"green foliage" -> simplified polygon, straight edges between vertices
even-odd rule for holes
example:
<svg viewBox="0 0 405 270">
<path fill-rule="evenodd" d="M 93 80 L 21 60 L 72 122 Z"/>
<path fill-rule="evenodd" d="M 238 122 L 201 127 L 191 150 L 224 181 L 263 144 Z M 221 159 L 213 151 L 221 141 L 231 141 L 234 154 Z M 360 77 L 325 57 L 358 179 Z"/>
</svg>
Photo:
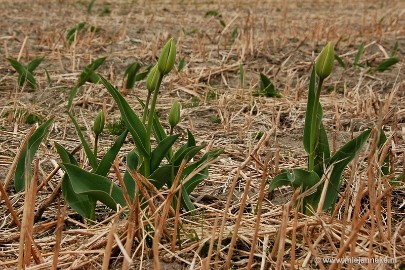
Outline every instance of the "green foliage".
<svg viewBox="0 0 405 270">
<path fill-rule="evenodd" d="M 86 22 L 80 22 L 73 27 L 67 31 L 66 38 L 67 41 L 70 46 L 74 41 L 76 37 L 79 33 L 88 31 L 91 32 L 96 32 L 100 31 L 100 28 L 96 27 L 95 26 L 86 24 Z M 91 8 L 89 4 L 90 10 L 91 12 Z"/>
<path fill-rule="evenodd" d="M 98 58 L 91 63 L 87 66 L 84 69 L 79 76 L 78 82 L 76 84 L 72 89 L 69 96 L 68 101 L 67 111 L 70 111 L 71 108 L 73 103 L 73 100 L 77 94 L 77 93 L 82 85 L 83 86 L 87 81 L 95 83 L 99 82 L 99 78 L 95 71 L 97 69 L 103 64 L 106 58 Z"/>
<path fill-rule="evenodd" d="M 399 61 L 399 59 L 395 57 L 391 57 L 387 59 L 386 59 L 378 65 L 375 69 L 375 71 L 379 72 L 383 72 L 387 70 L 392 66 L 398 63 Z"/>
<path fill-rule="evenodd" d="M 186 65 L 186 61 L 184 56 L 179 62 L 177 69 L 178 74 L 179 73 L 183 70 Z"/>
<path fill-rule="evenodd" d="M 310 213 L 309 207 L 316 208 L 320 202 L 321 194 L 325 184 L 327 183 L 325 199 L 323 203 L 323 210 L 326 211 L 333 207 L 337 199 L 338 193 L 341 183 L 341 177 L 344 170 L 359 152 L 369 137 L 371 130 L 367 130 L 363 132 L 357 137 L 347 143 L 343 146 L 331 157 L 327 135 L 325 128 L 322 123 L 323 112 L 321 104 L 319 101 L 323 81 L 330 75 L 335 57 L 331 43 L 328 44 L 323 51 L 323 57 L 318 57 L 317 63 L 311 73 L 304 130 L 303 141 L 304 148 L 308 155 L 308 169 L 293 169 L 289 171 L 285 171 L 275 177 L 270 184 L 270 191 L 282 186 L 288 185 L 294 188 L 302 188 L 304 191 L 313 188 L 313 190 L 304 198 L 301 210 L 308 214 Z M 326 173 L 330 179 L 323 184 L 319 183 Z M 316 78 L 318 74 L 318 84 L 316 88 Z M 380 139 L 382 144 L 383 138 Z"/>
<path fill-rule="evenodd" d="M 281 95 L 276 89 L 274 85 L 267 76 L 262 73 L 260 73 L 260 77 L 259 88 L 255 93 L 252 94 L 255 96 L 272 97 L 279 98 L 282 96 Z"/>
<path fill-rule="evenodd" d="M 19 159 L 17 165 L 14 177 L 14 182 L 15 190 L 18 192 L 25 190 L 26 186 L 26 179 L 31 182 L 31 176 L 32 174 L 31 169 L 31 165 L 33 161 L 35 155 L 42 141 L 48 133 L 49 130 L 53 122 L 53 119 L 50 119 L 37 128 L 33 135 L 29 139 L 26 147 L 22 151 Z"/>
<path fill-rule="evenodd" d="M 193 210 L 194 206 L 191 201 L 189 195 L 199 183 L 208 177 L 208 166 L 217 159 L 222 150 L 208 151 L 198 159 L 197 155 L 205 146 L 197 146 L 193 134 L 188 130 L 187 143 L 174 150 L 180 139 L 180 134 L 167 133 L 160 122 L 155 109 L 158 98 L 160 85 L 164 76 L 173 68 L 176 50 L 173 39 L 170 39 L 163 49 L 157 65 L 150 73 L 146 82 L 149 94 L 145 102 L 137 98 L 144 110 L 142 118 L 138 116 L 119 91 L 108 81 L 100 75 L 95 75 L 97 79 L 106 89 L 114 99 L 120 111 L 122 122 L 127 129 L 119 136 L 114 144 L 107 152 L 99 163 L 97 159 L 97 151 L 92 152 L 90 146 L 71 112 L 67 112 L 73 123 L 92 169 L 88 171 L 78 166 L 78 162 L 62 147 L 58 145 L 56 147 L 61 158 L 63 168 L 66 172 L 62 185 L 64 197 L 71 207 L 86 218 L 94 219 L 96 202 L 100 201 L 112 210 L 116 210 L 116 204 L 124 206 L 128 203 L 124 200 L 123 189 L 111 181 L 107 176 L 113 162 L 126 138 L 128 131 L 131 135 L 136 148 L 127 155 L 127 168 L 123 178 L 128 197 L 133 201 L 136 187 L 135 182 L 132 178 L 132 171 L 136 170 L 147 179 L 159 190 L 164 186 L 171 187 L 175 177 L 179 176 L 182 192 L 181 203 L 188 211 Z M 76 89 L 93 75 L 95 70 L 105 59 L 93 64 L 89 65 L 81 75 L 77 84 Z M 180 105 L 174 105 L 170 120 L 171 125 L 177 124 L 180 119 Z M 126 76 L 134 76 L 139 69 L 139 65 L 134 65 L 131 72 L 127 72 Z M 97 121 L 102 121 L 103 117 L 96 117 L 96 122 L 97 131 L 101 131 L 101 126 Z M 179 169 L 183 161 L 186 165 L 183 170 Z M 96 137 L 94 145 L 96 150 L 98 141 Z M 156 145 L 152 145 L 152 141 L 156 141 Z M 70 111 L 71 102 L 68 107 Z"/>
<path fill-rule="evenodd" d="M 354 62 L 354 66 L 360 66 L 361 68 L 361 65 L 359 64 L 361 56 L 363 55 L 364 51 L 364 42 L 362 42 L 359 47 L 357 52 L 355 56 Z"/>
<path fill-rule="evenodd" d="M 34 91 L 36 88 L 36 81 L 33 75 L 34 70 L 39 66 L 42 61 L 43 61 L 44 57 L 38 57 L 33 60 L 26 66 L 15 59 L 11 58 L 7 59 L 11 65 L 17 72 L 19 74 L 18 79 L 17 81 L 19 86 L 22 87 L 26 82 Z"/>
</svg>

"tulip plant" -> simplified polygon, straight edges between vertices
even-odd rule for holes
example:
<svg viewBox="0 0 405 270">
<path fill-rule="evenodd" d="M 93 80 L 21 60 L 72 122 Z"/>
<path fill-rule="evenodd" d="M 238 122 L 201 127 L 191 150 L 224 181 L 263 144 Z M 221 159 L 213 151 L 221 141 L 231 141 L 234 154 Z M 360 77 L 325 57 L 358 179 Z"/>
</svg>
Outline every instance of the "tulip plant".
<svg viewBox="0 0 405 270">
<path fill-rule="evenodd" d="M 308 154 L 308 165 L 307 169 L 296 168 L 289 170 L 285 170 L 274 178 L 270 184 L 270 192 L 278 187 L 289 185 L 295 188 L 302 188 L 303 191 L 313 189 L 303 200 L 301 210 L 307 214 L 311 212 L 310 207 L 315 208 L 320 207 L 325 211 L 329 210 L 333 206 L 336 201 L 341 183 L 341 176 L 346 166 L 351 162 L 367 140 L 370 134 L 371 130 L 367 130 L 363 132 L 357 137 L 347 143 L 343 146 L 332 156 L 331 155 L 326 131 L 322 123 L 323 111 L 319 100 L 322 87 L 324 80 L 329 77 L 332 71 L 334 63 L 334 47 L 332 43 L 328 43 L 323 49 L 317 59 L 311 74 L 304 130 L 303 142 L 305 150 Z M 326 192 L 325 196 L 321 196 L 322 192 Z M 322 186 L 321 178 L 325 179 Z M 323 201 L 320 201 L 321 197 L 325 197 Z M 318 79 L 316 88 L 316 78 Z"/>
<path fill-rule="evenodd" d="M 216 161 L 222 150 L 216 150 L 208 151 L 197 160 L 197 154 L 203 149 L 205 145 L 197 146 L 193 135 L 189 130 L 187 141 L 184 145 L 176 148 L 181 134 L 173 134 L 175 126 L 180 122 L 180 102 L 174 102 L 168 117 L 171 132 L 166 133 L 156 113 L 156 108 L 160 87 L 164 78 L 173 68 L 176 57 L 176 47 L 173 39 L 170 39 L 163 48 L 157 64 L 150 71 L 146 80 L 146 86 L 148 93 L 145 102 L 138 98 L 139 102 L 143 108 L 143 116 L 139 117 L 122 95 L 110 82 L 93 71 L 105 60 L 97 60 L 86 68 L 80 77 L 80 85 L 89 79 L 102 83 L 114 99 L 120 111 L 126 130 L 121 134 L 113 145 L 99 162 L 97 158 L 97 147 L 99 136 L 104 127 L 105 116 L 102 111 L 96 116 L 93 128 L 95 139 L 93 152 L 85 139 L 73 115 L 68 113 L 75 126 L 92 169 L 88 171 L 80 166 L 73 156 L 61 146 L 57 144 L 56 147 L 61 158 L 62 162 L 61 166 L 66 173 L 63 179 L 62 190 L 65 199 L 71 207 L 84 217 L 94 220 L 96 203 L 99 201 L 115 211 L 118 205 L 126 206 L 128 202 L 127 198 L 133 201 L 135 197 L 135 189 L 136 185 L 133 176 L 139 173 L 159 190 L 164 186 L 171 187 L 175 177 L 180 177 L 181 203 L 186 210 L 193 210 L 194 206 L 191 201 L 189 195 L 199 183 L 208 177 L 208 166 Z M 127 167 L 123 177 L 124 187 L 118 185 L 108 178 L 108 173 L 125 139 L 129 131 L 134 142 L 134 148 L 127 156 Z M 77 92 L 77 86 L 71 95 L 71 99 Z M 69 101 L 69 109 L 73 102 Z M 180 169 L 181 164 L 187 164 Z M 156 145 L 151 144 L 156 140 Z"/>
</svg>

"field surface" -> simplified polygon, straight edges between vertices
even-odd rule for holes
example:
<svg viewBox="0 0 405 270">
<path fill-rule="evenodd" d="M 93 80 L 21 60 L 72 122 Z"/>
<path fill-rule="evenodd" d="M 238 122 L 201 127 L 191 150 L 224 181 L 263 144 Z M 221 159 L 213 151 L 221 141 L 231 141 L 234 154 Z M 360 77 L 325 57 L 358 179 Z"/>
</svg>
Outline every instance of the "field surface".
<svg viewBox="0 0 405 270">
<path fill-rule="evenodd" d="M 28 269 L 175 269 L 345 269 L 405 269 L 405 163 L 405 1 L 354 0 L 248 1 L 103 1 L 11 1 L 0 1 L 0 180 L 7 192 L 0 199 L 0 269 L 16 269 L 26 264 Z M 172 103 L 176 100 L 182 103 L 181 121 L 174 130 L 185 143 L 189 129 L 198 143 L 207 145 L 197 157 L 212 149 L 222 148 L 223 152 L 209 168 L 209 176 L 189 195 L 197 210 L 192 215 L 182 208 L 167 216 L 159 243 L 151 244 L 169 192 L 166 187 L 152 194 L 156 209 L 145 208 L 140 211 L 133 238 L 126 236 L 135 228 L 126 208 L 116 213 L 100 203 L 96 205 L 95 222 L 85 220 L 66 203 L 59 188 L 64 172 L 59 166 L 61 161 L 54 143 L 74 152 L 81 168 L 91 170 L 75 128 L 67 113 L 69 96 L 84 68 L 97 58 L 107 58 L 96 71 L 118 88 L 134 111 L 141 115 L 142 107 L 136 99 L 146 100 L 145 79 L 135 83 L 133 89 L 125 89 L 125 70 L 132 63 L 139 63 L 142 70 L 156 63 L 162 47 L 171 36 L 177 47 L 176 67 L 163 80 L 156 109 L 165 129 L 169 129 L 166 119 Z M 307 156 L 302 143 L 310 76 L 315 58 L 329 41 L 334 42 L 336 59 L 333 71 L 324 83 L 320 98 L 323 109 L 323 124 L 328 135 L 332 153 L 365 130 L 372 129 L 370 137 L 354 160 L 343 172 L 337 201 L 333 211 L 324 212 L 314 209 L 313 215 L 303 215 L 295 206 L 300 197 L 291 187 L 282 187 L 270 192 L 268 183 L 284 169 L 307 168 Z M 116 139 L 115 131 L 120 128 L 120 112 L 113 98 L 103 85 L 86 82 L 74 97 L 71 109 L 86 139 L 94 141 L 92 129 L 94 118 L 102 109 L 106 114 L 106 127 L 101 135 L 98 156 L 102 157 Z M 39 146 L 33 168 L 39 188 L 28 194 L 16 192 L 13 179 L 16 159 L 32 127 L 52 118 L 53 123 L 48 134 Z M 29 84 L 18 85 L 18 74 L 8 59 L 14 59 L 25 65 L 39 56 L 45 58 L 32 73 L 36 83 L 35 91 Z M 112 168 L 107 177 L 119 185 L 119 176 L 124 174 L 127 154 L 134 148 L 133 138 L 128 135 L 117 157 L 116 172 Z M 280 97 L 270 97 L 260 91 L 260 73 L 269 78 Z M 387 143 L 377 149 L 374 143 L 381 128 L 387 136 Z M 389 157 L 389 173 L 381 174 L 384 157 Z M 396 63 L 388 67 L 381 66 L 388 59 L 397 59 Z M 11 210 L 23 224 L 15 224 Z M 343 264 L 334 259 L 347 259 Z"/>
</svg>

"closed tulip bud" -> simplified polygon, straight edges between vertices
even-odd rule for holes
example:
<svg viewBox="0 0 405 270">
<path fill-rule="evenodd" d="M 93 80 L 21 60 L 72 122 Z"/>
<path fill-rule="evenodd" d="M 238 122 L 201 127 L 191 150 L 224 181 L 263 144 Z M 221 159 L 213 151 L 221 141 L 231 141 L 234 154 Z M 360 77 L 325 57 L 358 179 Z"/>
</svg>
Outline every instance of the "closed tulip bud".
<svg viewBox="0 0 405 270">
<path fill-rule="evenodd" d="M 177 101 L 175 101 L 172 105 L 171 109 L 169 113 L 168 118 L 169 123 L 172 128 L 176 126 L 180 121 L 180 116 L 181 104 Z"/>
<path fill-rule="evenodd" d="M 103 131 L 105 123 L 105 115 L 103 111 L 102 111 L 100 112 L 99 112 L 94 121 L 93 129 L 94 133 L 94 134 L 99 135 Z"/>
<path fill-rule="evenodd" d="M 176 55 L 176 47 L 173 38 L 171 38 L 165 45 L 163 48 L 158 61 L 158 66 L 159 72 L 163 75 L 165 75 L 169 73 L 172 69 L 175 63 Z"/>
<path fill-rule="evenodd" d="M 319 55 L 316 61 L 315 67 L 316 69 L 316 73 L 321 80 L 323 80 L 328 77 L 331 73 L 334 65 L 334 47 L 333 45 L 330 41 L 323 49 Z"/>
<path fill-rule="evenodd" d="M 146 86 L 148 90 L 150 93 L 154 91 L 157 87 L 157 86 L 159 79 L 160 74 L 158 69 L 156 64 L 150 71 L 147 77 L 146 82 Z"/>
</svg>

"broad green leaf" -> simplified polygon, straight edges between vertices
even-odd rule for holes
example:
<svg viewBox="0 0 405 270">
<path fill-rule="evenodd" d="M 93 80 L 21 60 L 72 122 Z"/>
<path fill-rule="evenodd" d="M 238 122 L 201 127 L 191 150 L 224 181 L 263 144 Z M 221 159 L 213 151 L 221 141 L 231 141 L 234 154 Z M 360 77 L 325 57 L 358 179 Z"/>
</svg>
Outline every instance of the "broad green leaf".
<svg viewBox="0 0 405 270">
<path fill-rule="evenodd" d="M 62 164 L 63 167 L 67 173 L 69 177 L 72 188 L 76 194 L 87 195 L 101 202 L 111 209 L 116 210 L 116 205 L 119 204 L 124 207 L 126 204 L 121 188 L 109 179 L 105 177 L 88 172 L 84 170 L 77 166 L 70 164 Z"/>
<path fill-rule="evenodd" d="M 277 188 L 284 186 L 292 186 L 292 183 L 291 183 L 289 178 L 287 172 L 284 172 L 279 174 L 272 179 L 270 183 L 269 190 L 270 192 Z"/>
<path fill-rule="evenodd" d="M 69 112 L 67 112 L 75 127 L 77 133 L 79 137 L 85 151 L 87 157 L 91 166 L 94 171 L 97 169 L 98 165 L 97 159 L 86 140 L 81 130 L 81 129 L 73 115 Z"/>
<path fill-rule="evenodd" d="M 189 160 L 193 158 L 199 151 L 205 147 L 206 146 L 202 145 L 200 146 L 193 146 L 185 148 L 184 150 L 180 152 L 180 149 L 175 153 L 172 159 L 172 164 L 176 165 L 174 166 L 178 166 L 181 164 L 182 160 L 186 158 L 187 159 Z"/>
<path fill-rule="evenodd" d="M 152 151 L 151 156 L 151 161 L 150 159 L 151 164 L 150 168 L 151 172 L 152 172 L 158 168 L 162 161 L 164 157 L 168 154 L 174 143 L 175 143 L 179 136 L 179 134 L 178 134 L 167 137 L 160 142 L 159 143 L 157 147 Z"/>
<path fill-rule="evenodd" d="M 35 155 L 38 149 L 40 144 L 47 134 L 53 122 L 53 119 L 50 119 L 44 123 L 40 126 L 36 130 L 29 139 L 26 147 L 21 152 L 20 158 L 17 163 L 14 179 L 15 190 L 18 192 L 25 190 L 25 182 L 26 172 L 28 175 L 26 176 L 30 178 L 27 179 L 31 179 L 31 165 Z"/>
<path fill-rule="evenodd" d="M 123 144 L 126 138 L 128 131 L 129 130 L 125 130 L 117 139 L 115 142 L 107 152 L 102 159 L 98 165 L 97 169 L 95 172 L 95 174 L 106 176 L 108 173 L 113 163 Z"/>
<path fill-rule="evenodd" d="M 93 204 L 87 195 L 77 194 L 74 191 L 71 185 L 70 180 L 68 174 L 65 174 L 62 180 L 62 194 L 65 200 L 73 210 L 74 210 L 82 216 L 86 218 L 91 218 Z M 78 164 L 74 157 L 64 148 L 60 144 L 55 143 L 56 149 L 63 163 L 69 163 L 78 166 Z"/>
<path fill-rule="evenodd" d="M 267 76 L 262 73 L 260 73 L 260 75 L 259 90 L 255 93 L 252 94 L 255 96 L 274 97 L 278 98 L 281 97 L 280 93 L 276 90 L 274 85 Z"/>
<path fill-rule="evenodd" d="M 132 203 L 133 202 L 135 191 L 135 181 L 132 177 L 128 170 L 137 170 L 137 169 L 139 162 L 139 155 L 135 152 L 137 151 L 133 150 L 127 154 L 126 161 L 127 165 L 127 169 L 124 174 L 123 180 L 130 198 Z"/>
<path fill-rule="evenodd" d="M 330 157 L 330 151 L 329 144 L 326 131 L 322 123 L 320 125 L 319 135 L 315 149 L 316 153 L 315 160 L 315 166 L 314 170 L 320 177 L 323 175 L 324 169 L 324 165 L 326 164 Z"/>
<path fill-rule="evenodd" d="M 335 153 L 332 157 L 329 162 L 329 166 L 333 166 L 329 181 L 329 185 L 327 191 L 325 200 L 323 210 L 326 211 L 334 204 L 337 198 L 340 185 L 340 179 L 344 169 L 351 162 L 367 140 L 370 134 L 371 130 L 366 130 L 357 137 L 347 143 Z"/>
<path fill-rule="evenodd" d="M 75 193 L 70 182 L 70 180 L 68 174 L 65 174 L 62 180 L 62 187 L 61 185 L 62 193 L 64 199 L 73 210 L 74 210 L 82 216 L 90 219 L 93 205 L 90 200 L 88 195 L 78 194 Z"/>
<path fill-rule="evenodd" d="M 133 63 L 127 68 L 124 74 L 124 77 L 127 77 L 126 85 L 126 89 L 130 89 L 133 88 L 136 80 L 136 76 L 141 66 L 140 67 L 139 63 Z"/>
<path fill-rule="evenodd" d="M 179 167 L 174 167 L 171 165 L 163 165 L 156 169 L 148 178 L 148 179 L 158 190 L 161 189 L 166 183 L 170 187 L 173 180 L 171 175 L 176 175 L 178 168 Z"/>
<path fill-rule="evenodd" d="M 31 73 L 37 68 L 42 61 L 43 61 L 44 57 L 38 57 L 36 58 L 30 62 L 27 66 L 27 70 Z"/>
<path fill-rule="evenodd" d="M 315 85 L 316 77 L 315 68 L 313 68 L 310 79 L 309 90 L 308 96 L 307 107 L 305 119 L 303 142 L 305 151 L 309 154 L 310 150 L 310 140 L 311 136 L 318 137 L 319 128 L 322 120 L 323 112 L 322 107 L 320 103 L 318 104 L 317 121 L 317 125 L 316 134 L 311 134 L 311 121 L 315 103 L 315 90 L 316 92 Z"/>
<path fill-rule="evenodd" d="M 26 70 L 25 66 L 21 64 L 21 63 L 16 60 L 12 58 L 7 58 L 7 59 L 14 69 L 20 74 L 22 74 L 26 72 Z"/>
<path fill-rule="evenodd" d="M 281 173 L 275 177 L 273 179 L 270 184 L 269 191 L 271 191 L 275 189 L 282 186 L 291 186 L 297 189 L 301 187 L 305 190 L 312 187 L 320 181 L 318 174 L 312 171 L 308 171 L 303 169 L 295 168 L 297 169 L 286 170 L 285 172 Z"/>
<path fill-rule="evenodd" d="M 62 161 L 62 163 L 69 163 L 77 166 L 79 165 L 74 156 L 69 153 L 64 147 L 59 144 L 55 142 L 55 147 Z"/>
<path fill-rule="evenodd" d="M 136 146 L 139 150 L 142 155 L 149 157 L 151 149 L 145 149 L 146 141 L 151 139 L 146 137 L 146 131 L 145 127 L 142 122 L 139 118 L 131 108 L 127 102 L 115 87 L 110 84 L 107 80 L 100 76 L 101 83 L 105 86 L 107 90 L 112 96 L 117 104 L 117 105 L 120 110 L 122 118 L 125 124 L 132 136 Z"/>
</svg>

